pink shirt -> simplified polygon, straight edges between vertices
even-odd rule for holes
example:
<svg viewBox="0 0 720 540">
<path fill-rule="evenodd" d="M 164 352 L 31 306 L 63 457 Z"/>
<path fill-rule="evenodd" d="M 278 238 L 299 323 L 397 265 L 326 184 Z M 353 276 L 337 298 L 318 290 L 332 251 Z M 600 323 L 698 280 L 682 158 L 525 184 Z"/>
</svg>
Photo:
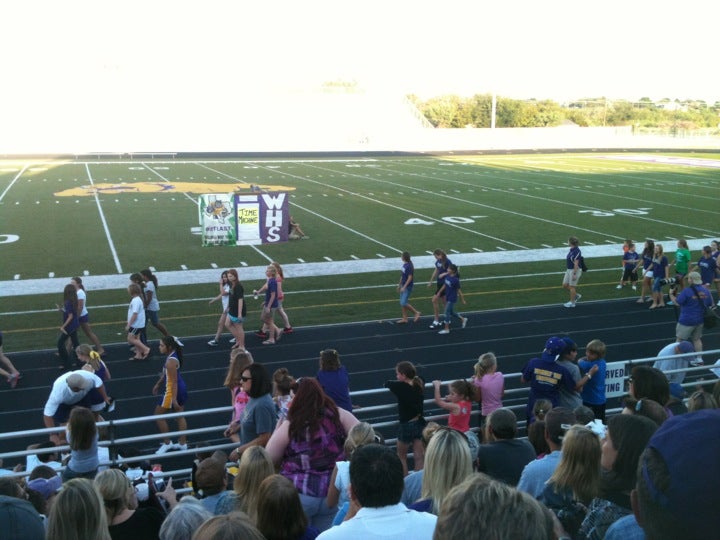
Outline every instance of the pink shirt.
<svg viewBox="0 0 720 540">
<path fill-rule="evenodd" d="M 470 428 L 470 419 L 472 408 L 472 402 L 463 400 L 456 403 L 460 407 L 460 411 L 456 414 L 450 414 L 448 418 L 448 426 L 463 433 L 467 432 Z"/>
<path fill-rule="evenodd" d="M 497 372 L 485 375 L 480 379 L 473 377 L 473 384 L 481 390 L 481 415 L 487 416 L 497 409 L 502 407 L 502 396 L 504 385 L 504 378 L 502 372 Z"/>
</svg>

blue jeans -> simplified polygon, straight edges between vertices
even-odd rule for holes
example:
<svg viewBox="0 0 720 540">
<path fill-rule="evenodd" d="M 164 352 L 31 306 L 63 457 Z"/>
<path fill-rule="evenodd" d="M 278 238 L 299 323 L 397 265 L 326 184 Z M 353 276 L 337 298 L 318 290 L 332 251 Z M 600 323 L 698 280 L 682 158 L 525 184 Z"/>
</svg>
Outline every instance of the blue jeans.
<svg viewBox="0 0 720 540">
<path fill-rule="evenodd" d="M 337 507 L 331 508 L 327 506 L 325 497 L 313 497 L 300 493 L 299 495 L 303 509 L 308 520 L 308 524 L 316 528 L 321 532 L 331 527 L 334 518 L 337 512 Z"/>
</svg>

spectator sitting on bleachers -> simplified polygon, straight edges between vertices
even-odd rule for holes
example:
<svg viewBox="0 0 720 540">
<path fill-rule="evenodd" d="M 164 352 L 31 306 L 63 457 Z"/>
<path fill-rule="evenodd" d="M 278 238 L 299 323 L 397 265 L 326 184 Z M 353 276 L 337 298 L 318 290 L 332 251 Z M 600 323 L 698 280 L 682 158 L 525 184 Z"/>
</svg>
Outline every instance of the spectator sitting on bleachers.
<svg viewBox="0 0 720 540">
<path fill-rule="evenodd" d="M 431 513 L 437 515 L 444 499 L 450 489 L 468 477 L 473 471 L 470 447 L 467 439 L 462 432 L 449 428 L 441 428 L 433 436 L 427 448 L 422 485 L 421 499 L 410 506 L 410 509 Z"/>
<path fill-rule="evenodd" d="M 317 379 L 305 377 L 300 380 L 293 404 L 289 409 L 287 421 L 281 424 L 272 434 L 266 448 L 275 465 L 279 466 L 280 474 L 293 481 L 300 494 L 300 498 L 311 525 L 321 531 L 330 527 L 337 509 L 328 507 L 326 501 L 331 475 L 336 461 L 343 456 L 343 448 L 347 434 L 358 421 L 353 415 L 344 409 L 340 408 L 326 395 Z"/>
<path fill-rule="evenodd" d="M 411 471 L 404 479 L 404 485 L 403 494 L 401 498 L 402 503 L 408 506 L 420 499 L 421 495 L 423 478 L 424 474 L 423 469 L 416 471 Z M 425 449 L 426 449 L 432 437 L 441 427 L 438 423 L 432 421 L 427 423 L 422 432 L 422 443 Z"/>
<path fill-rule="evenodd" d="M 538 540 L 552 540 L 560 536 L 555 534 L 552 513 L 541 504 L 525 493 L 503 483 L 493 480 L 484 474 L 476 473 L 451 490 L 441 507 L 433 538 L 437 540 L 511 539 Z"/>
<path fill-rule="evenodd" d="M 535 499 L 542 494 L 546 483 L 552 475 L 560 460 L 562 439 L 566 430 L 572 425 L 576 423 L 576 417 L 572 411 L 563 407 L 556 407 L 549 412 L 545 419 L 546 428 L 545 433 L 546 440 L 550 449 L 550 453 L 542 458 L 532 461 L 526 465 L 522 472 L 517 486 L 519 490 L 529 493 Z"/>
<path fill-rule="evenodd" d="M 26 486 L 28 490 L 32 490 L 38 493 L 42 496 L 43 508 L 37 510 L 42 516 L 47 516 L 54 502 L 56 496 L 62 485 L 62 480 L 55 470 L 47 466 L 37 466 L 31 473 L 27 480 Z"/>
<path fill-rule="evenodd" d="M 670 397 L 670 388 L 668 380 L 664 373 L 659 369 L 646 365 L 640 365 L 632 367 L 631 375 L 628 379 L 629 387 L 629 396 L 637 400 L 644 399 L 649 399 L 658 403 L 664 407 L 669 417 L 673 414 L 667 407 Z"/>
<path fill-rule="evenodd" d="M 62 464 L 59 460 L 59 454 L 55 451 L 51 452 L 34 454 L 28 454 L 26 457 L 25 471 L 28 472 L 32 471 L 37 467 L 41 465 L 46 465 L 57 471 L 62 468 Z M 42 441 L 44 442 L 29 445 L 26 450 L 40 450 L 44 449 L 55 448 L 56 444 L 51 441 Z"/>
<path fill-rule="evenodd" d="M 654 422 L 646 417 L 622 414 L 611 417 L 608 422 L 608 428 L 602 446 L 601 464 L 603 471 L 600 483 L 600 494 L 589 506 L 587 515 L 580 528 L 580 536 L 589 540 L 602 540 L 611 524 L 632 511 L 631 506 L 630 493 L 635 484 L 638 463 L 641 455 L 652 435 L 658 428 Z"/>
<path fill-rule="evenodd" d="M 224 452 L 218 451 L 211 456 L 202 460 L 197 467 L 193 475 L 193 488 L 195 493 L 201 500 L 203 506 L 215 516 L 226 512 L 222 509 L 231 510 L 235 505 L 237 497 L 234 491 L 227 490 L 227 474 L 226 469 L 227 457 Z"/>
<path fill-rule="evenodd" d="M 572 537 L 576 537 L 579 528 L 587 512 L 587 505 L 598 495 L 600 479 L 600 467 L 601 447 L 599 437 L 589 429 L 580 425 L 574 425 L 567 432 L 563 441 L 563 450 L 560 462 L 547 483 L 539 500 L 555 513 L 566 531 Z"/>
<path fill-rule="evenodd" d="M 703 540 L 717 537 L 720 530 L 720 492 L 717 488 L 720 480 L 720 410 L 702 410 L 671 418 L 660 427 L 650 440 L 641 458 L 641 466 L 637 474 L 637 485 L 632 497 L 633 511 L 648 540 Z"/>
<path fill-rule="evenodd" d="M 255 521 L 258 529 L 268 540 L 313 540 L 320 534 L 317 529 L 309 525 L 301 503 L 298 492 L 290 480 L 279 474 L 275 474 L 265 478 L 258 488 L 258 497 L 257 512 Z"/>
<path fill-rule="evenodd" d="M 186 495 L 179 500 L 177 505 L 171 510 L 163 522 L 159 532 L 159 540 L 191 540 L 193 534 L 202 523 L 214 516 L 204 508 L 199 500 L 190 495 Z"/>
<path fill-rule="evenodd" d="M 392 449 L 383 445 L 371 444 L 356 449 L 350 464 L 351 494 L 353 505 L 359 508 L 352 518 L 320 534 L 319 540 L 353 540 L 361 538 L 365 540 L 379 539 L 388 540 L 404 540 L 408 538 L 415 540 L 431 540 L 437 518 L 432 514 L 409 510 L 400 502 L 403 488 L 403 468 L 400 459 Z"/>
<path fill-rule="evenodd" d="M 75 478 L 63 484 L 63 488 L 58 495 L 48 517 L 47 526 L 47 540 L 67 540 L 71 538 L 75 540 L 111 540 L 106 514 L 104 510 L 102 498 L 93 481 L 85 478 Z"/>
<path fill-rule="evenodd" d="M 658 427 L 666 421 L 668 417 L 668 413 L 661 405 L 654 401 L 649 399 L 634 400 L 636 399 L 629 397 L 623 401 L 624 408 L 621 414 L 626 414 L 643 416 L 655 422 Z"/>
<path fill-rule="evenodd" d="M 718 409 L 718 404 L 713 396 L 713 395 L 703 390 L 700 390 L 693 393 L 688 399 L 688 411 L 691 412 L 697 411 L 703 409 Z"/>
<path fill-rule="evenodd" d="M 45 540 L 45 528 L 42 518 L 38 513 L 31 503 L 26 500 L 12 496 L 0 495 L 0 523 L 2 527 L 2 536 L 3 540 Z"/>
<path fill-rule="evenodd" d="M 107 518 L 108 529 L 113 540 L 145 540 L 156 539 L 165 515 L 155 507 L 138 508 L 138 503 L 134 486 L 120 469 L 111 469 L 99 473 L 94 481 L 96 486 L 102 497 Z"/>
<path fill-rule="evenodd" d="M 501 408 L 492 412 L 487 420 L 485 438 L 488 442 L 479 446 L 477 462 L 478 470 L 487 474 L 493 478 L 513 486 L 517 485 L 524 467 L 529 463 L 535 460 L 537 456 L 534 448 L 527 440 L 515 438 L 517 433 L 517 419 L 513 411 L 508 408 Z"/>
<path fill-rule="evenodd" d="M 274 465 L 266 449 L 261 446 L 255 446 L 247 449 L 241 456 L 233 483 L 233 490 L 236 497 L 226 497 L 217 509 L 217 514 L 224 514 L 233 511 L 241 511 L 250 516 L 255 516 L 257 509 L 257 493 L 260 483 L 269 476 L 275 473 Z"/>
</svg>

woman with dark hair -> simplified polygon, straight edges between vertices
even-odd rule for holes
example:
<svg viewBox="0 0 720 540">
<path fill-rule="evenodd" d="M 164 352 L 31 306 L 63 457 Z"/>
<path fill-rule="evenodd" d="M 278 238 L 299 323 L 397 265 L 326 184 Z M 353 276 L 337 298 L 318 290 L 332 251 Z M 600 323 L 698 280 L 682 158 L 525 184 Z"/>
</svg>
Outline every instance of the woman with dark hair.
<svg viewBox="0 0 720 540">
<path fill-rule="evenodd" d="M 79 323 L 81 328 L 87 337 L 93 344 L 98 354 L 102 356 L 106 353 L 98 338 L 90 326 L 89 321 L 89 313 L 87 307 L 87 295 L 81 278 L 77 276 L 70 279 L 70 281 L 76 289 L 78 298 Z"/>
<path fill-rule="evenodd" d="M 397 441 L 396 445 L 397 453 L 403 466 L 403 473 L 405 477 L 408 471 L 407 460 L 408 451 L 411 445 L 413 449 L 414 470 L 419 471 L 423 469 L 424 449 L 422 438 L 423 430 L 427 423 L 423 416 L 424 402 L 424 381 L 418 375 L 414 365 L 408 361 L 401 361 L 395 366 L 396 380 L 389 380 L 384 384 L 397 398 L 399 422 Z"/>
<path fill-rule="evenodd" d="M 317 378 L 326 394 L 334 401 L 337 406 L 346 410 L 352 413 L 352 404 L 349 389 L 349 376 L 346 367 L 341 364 L 338 351 L 334 349 L 325 349 L 320 352 L 319 369 L 317 374 Z"/>
<path fill-rule="evenodd" d="M 275 428 L 277 420 L 277 414 L 275 404 L 272 398 L 272 379 L 262 364 L 252 363 L 243 370 L 241 377 L 242 390 L 250 397 L 242 413 L 240 421 L 240 446 L 230 453 L 229 461 L 237 461 L 245 450 L 253 446 L 266 446 Z"/>
<path fill-rule="evenodd" d="M 636 400 L 645 399 L 649 399 L 654 401 L 665 407 L 670 398 L 670 389 L 668 380 L 665 374 L 659 369 L 646 365 L 632 367 L 631 375 L 628 379 L 630 396 Z"/>
<path fill-rule="evenodd" d="M 60 331 L 57 341 L 57 348 L 62 364 L 61 369 L 66 370 L 70 370 L 70 360 L 67 346 L 67 339 L 71 340 L 74 349 L 79 345 L 79 340 L 77 336 L 77 331 L 80 326 L 79 317 L 79 310 L 77 290 L 73 284 L 69 284 L 65 286 L 63 293 L 63 307 L 57 306 L 58 310 L 62 313 L 63 321 L 59 329 Z"/>
<path fill-rule="evenodd" d="M 145 303 L 146 317 L 155 328 L 165 336 L 169 335 L 167 328 L 159 321 L 159 310 L 160 310 L 158 294 L 157 295 L 158 283 L 157 278 L 149 268 L 139 271 L 143 277 L 145 282 Z"/>
<path fill-rule="evenodd" d="M 287 421 L 282 423 L 273 434 L 267 445 L 267 450 L 276 466 L 280 466 L 280 474 L 292 481 L 299 493 L 302 506 L 312 526 L 322 531 L 330 527 L 337 509 L 327 506 L 326 499 L 335 462 L 343 458 L 344 454 L 343 449 L 347 433 L 358 421 L 351 413 L 338 407 L 324 392 L 318 381 L 313 378 L 301 378 L 295 396 L 288 412 Z"/>
<path fill-rule="evenodd" d="M 263 480 L 259 487 L 256 522 L 257 527 L 267 540 L 312 540 L 318 536 L 319 532 L 316 528 L 308 525 L 308 520 L 305 514 L 296 489 L 291 481 L 278 473 Z"/>
<path fill-rule="evenodd" d="M 414 267 L 409 252 L 404 251 L 401 256 L 403 264 L 401 271 L 401 275 L 398 287 L 400 295 L 400 304 L 402 317 L 396 323 L 403 324 L 408 322 L 408 310 L 414 313 L 413 322 L 417 322 L 420 318 L 421 312 L 414 308 L 409 302 L 409 298 L 413 288 L 414 282 Z"/>
<path fill-rule="evenodd" d="M 246 306 L 244 302 L 244 290 L 239 280 L 238 274 L 235 269 L 229 269 L 227 272 L 230 291 L 227 318 L 225 323 L 229 331 L 233 334 L 235 341 L 233 348 L 245 349 L 245 338 L 243 324 L 243 320 L 246 314 Z"/>
<path fill-rule="evenodd" d="M 636 269 L 642 266 L 643 270 L 643 278 L 641 286 L 641 293 L 640 297 L 637 301 L 637 303 L 644 303 L 646 300 L 646 294 L 650 293 L 653 280 L 653 273 L 652 269 L 653 265 L 653 259 L 655 251 L 655 241 L 647 239 L 645 242 L 640 261 L 636 267 Z M 649 296 L 647 301 L 652 300 Z"/>
<path fill-rule="evenodd" d="M 658 427 L 656 423 L 645 417 L 637 415 L 620 415 L 612 416 L 608 422 L 608 428 L 601 449 L 601 460 L 602 474 L 600 480 L 600 496 L 593 500 L 579 531 L 580 537 L 592 540 L 602 540 L 610 525 L 622 517 L 631 514 L 630 492 L 635 488 L 637 477 L 637 469 L 640 458 L 651 437 Z"/>
<path fill-rule="evenodd" d="M 162 336 L 160 343 L 160 350 L 161 354 L 167 355 L 160 378 L 153 388 L 153 395 L 160 395 L 154 414 L 159 416 L 173 412 L 184 412 L 184 405 L 187 399 L 187 391 L 185 383 L 179 371 L 182 365 L 182 346 L 174 336 Z M 178 444 L 174 444 L 167 436 L 157 453 L 164 453 L 171 449 L 178 450 L 187 450 L 187 439 L 186 435 L 179 435 Z M 169 429 L 167 421 L 161 417 L 155 421 L 161 433 L 168 433 Z M 184 417 L 176 417 L 178 430 L 183 431 L 187 429 L 187 424 Z"/>
<path fill-rule="evenodd" d="M 439 319 L 439 302 L 445 303 L 445 291 L 441 291 L 444 284 L 444 279 L 447 275 L 449 266 L 452 262 L 447 255 L 442 249 L 435 249 L 433 253 L 435 260 L 433 273 L 427 286 L 430 287 L 435 279 L 436 285 L 436 293 L 432 298 L 434 314 L 434 319 L 430 326 L 431 330 L 441 327 Z"/>
</svg>

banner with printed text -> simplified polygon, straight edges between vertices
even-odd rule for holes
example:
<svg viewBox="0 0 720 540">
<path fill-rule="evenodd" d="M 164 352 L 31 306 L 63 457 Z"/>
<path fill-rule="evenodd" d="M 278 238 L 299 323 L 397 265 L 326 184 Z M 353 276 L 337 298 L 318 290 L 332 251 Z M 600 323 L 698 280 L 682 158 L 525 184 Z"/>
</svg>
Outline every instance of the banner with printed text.
<svg viewBox="0 0 720 540">
<path fill-rule="evenodd" d="M 229 193 L 222 194 L 204 194 L 199 197 L 199 221 L 202 231 L 202 246 L 236 245 L 237 235 L 237 230 L 235 218 L 233 195 Z"/>
<path fill-rule="evenodd" d="M 287 192 L 262 192 L 246 194 L 204 194 L 199 197 L 199 219 L 202 232 L 202 246 L 227 245 L 255 245 L 284 242 L 288 241 L 289 227 L 289 208 Z"/>
</svg>

